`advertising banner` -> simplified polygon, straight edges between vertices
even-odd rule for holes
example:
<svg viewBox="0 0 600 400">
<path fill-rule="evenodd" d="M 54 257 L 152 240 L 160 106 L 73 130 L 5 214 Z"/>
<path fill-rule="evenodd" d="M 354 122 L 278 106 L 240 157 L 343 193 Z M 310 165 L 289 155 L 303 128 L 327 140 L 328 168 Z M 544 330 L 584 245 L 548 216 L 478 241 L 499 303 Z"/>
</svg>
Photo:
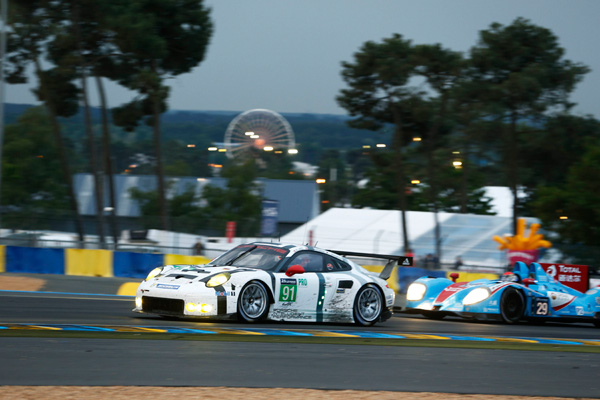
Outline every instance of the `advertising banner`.
<svg viewBox="0 0 600 400">
<path fill-rule="evenodd" d="M 549 276 L 551 276 L 556 280 L 565 285 L 581 292 L 587 292 L 589 284 L 588 277 L 588 265 L 579 265 L 551 263 L 539 263 Z"/>
<path fill-rule="evenodd" d="M 274 200 L 262 200 L 261 236 L 266 237 L 272 237 L 278 235 L 278 201 Z"/>
</svg>

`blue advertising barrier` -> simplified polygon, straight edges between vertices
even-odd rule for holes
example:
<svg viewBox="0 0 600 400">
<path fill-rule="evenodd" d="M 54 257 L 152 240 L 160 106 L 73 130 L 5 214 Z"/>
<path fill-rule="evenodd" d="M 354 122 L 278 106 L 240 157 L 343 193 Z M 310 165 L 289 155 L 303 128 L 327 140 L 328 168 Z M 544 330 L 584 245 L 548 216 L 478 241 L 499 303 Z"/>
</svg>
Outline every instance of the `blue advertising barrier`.
<svg viewBox="0 0 600 400">
<path fill-rule="evenodd" d="M 65 273 L 64 265 L 65 265 L 64 249 L 44 248 L 34 248 L 14 246 L 6 246 L 6 272 L 21 273 L 63 274 Z"/>
<path fill-rule="evenodd" d="M 125 252 L 116 251 L 113 255 L 113 273 L 115 277 L 145 278 L 153 268 L 163 265 L 164 261 L 164 255 L 162 254 L 141 253 Z"/>
<path fill-rule="evenodd" d="M 398 267 L 398 279 L 399 293 L 405 293 L 409 285 L 414 281 L 419 278 L 424 276 L 441 277 L 446 277 L 446 272 L 441 270 L 429 270 L 420 268 L 412 267 Z"/>
</svg>

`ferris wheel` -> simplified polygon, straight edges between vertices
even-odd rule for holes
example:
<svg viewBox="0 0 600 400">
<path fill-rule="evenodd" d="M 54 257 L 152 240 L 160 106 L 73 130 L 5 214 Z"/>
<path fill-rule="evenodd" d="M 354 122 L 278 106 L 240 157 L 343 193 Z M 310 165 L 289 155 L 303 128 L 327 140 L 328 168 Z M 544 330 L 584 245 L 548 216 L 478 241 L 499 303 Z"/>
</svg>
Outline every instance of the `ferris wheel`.
<svg viewBox="0 0 600 400">
<path fill-rule="evenodd" d="M 253 109 L 240 114 L 233 119 L 229 125 L 225 134 L 224 142 L 227 150 L 227 157 L 232 158 L 247 153 L 252 149 L 256 149 L 264 151 L 284 151 L 290 154 L 296 154 L 294 133 L 288 121 L 278 113 L 267 109 Z"/>
</svg>

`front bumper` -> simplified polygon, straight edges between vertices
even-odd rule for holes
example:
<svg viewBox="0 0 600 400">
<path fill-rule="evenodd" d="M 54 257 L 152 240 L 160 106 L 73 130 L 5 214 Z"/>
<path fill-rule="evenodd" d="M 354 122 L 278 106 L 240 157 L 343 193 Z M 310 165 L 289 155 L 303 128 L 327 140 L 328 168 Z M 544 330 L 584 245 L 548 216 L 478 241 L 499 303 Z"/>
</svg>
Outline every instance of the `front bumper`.
<svg viewBox="0 0 600 400">
<path fill-rule="evenodd" d="M 202 293 L 202 290 L 192 290 L 186 293 L 175 293 L 161 289 L 155 290 L 139 290 L 136 297 L 136 307 L 132 310 L 135 312 L 181 317 L 226 317 L 236 313 L 236 298 L 232 292 L 211 290 L 209 293 Z"/>
</svg>

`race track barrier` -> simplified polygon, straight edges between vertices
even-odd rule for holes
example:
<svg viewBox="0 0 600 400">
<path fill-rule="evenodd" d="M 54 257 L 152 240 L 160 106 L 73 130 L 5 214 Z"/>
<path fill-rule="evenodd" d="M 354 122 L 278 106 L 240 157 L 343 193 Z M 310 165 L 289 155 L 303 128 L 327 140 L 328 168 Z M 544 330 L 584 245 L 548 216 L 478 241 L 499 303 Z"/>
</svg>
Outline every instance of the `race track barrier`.
<svg viewBox="0 0 600 400">
<path fill-rule="evenodd" d="M 0 245 L 0 272 L 55 274 L 107 277 L 145 278 L 152 269 L 162 265 L 205 264 L 211 260 L 203 256 L 196 256 L 173 254 L 143 253 L 92 249 L 80 249 L 38 248 Z M 423 276 L 444 277 L 449 278 L 449 274 L 456 271 L 430 270 L 414 267 L 399 267 L 394 269 L 388 281 L 389 286 L 398 293 L 405 293 L 410 283 Z M 498 275 L 481 273 L 459 272 L 458 281 L 470 281 L 483 278 L 492 279 L 497 279 Z M 384 266 L 371 265 L 363 267 L 378 274 Z"/>
<path fill-rule="evenodd" d="M 54 274 L 107 277 L 145 278 L 150 271 L 157 266 L 169 264 L 206 264 L 211 260 L 202 256 L 189 256 L 173 254 L 154 254 L 91 249 L 80 249 L 38 248 L 0 245 L 0 272 Z"/>
<path fill-rule="evenodd" d="M 108 250 L 90 249 L 66 249 L 64 250 L 66 257 L 64 274 L 69 275 L 94 276 L 101 277 L 114 277 L 112 263 L 113 259 L 112 255 L 112 251 Z"/>
</svg>

